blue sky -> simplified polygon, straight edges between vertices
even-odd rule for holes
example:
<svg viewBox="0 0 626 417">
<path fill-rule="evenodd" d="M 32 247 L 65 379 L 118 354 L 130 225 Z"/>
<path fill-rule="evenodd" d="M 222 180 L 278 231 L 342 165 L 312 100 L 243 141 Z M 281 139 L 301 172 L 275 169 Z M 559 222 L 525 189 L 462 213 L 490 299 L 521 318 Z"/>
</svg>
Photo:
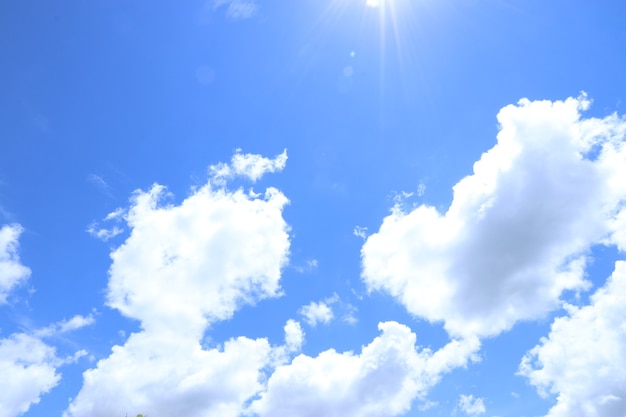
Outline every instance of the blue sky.
<svg viewBox="0 0 626 417">
<path fill-rule="evenodd" d="M 305 0 L 299 1 L 225 0 L 161 2 L 103 0 L 40 2 L 27 0 L 0 5 L 0 80 L 0 417 L 29 416 L 283 416 L 586 416 L 623 417 L 626 413 L 626 207 L 626 80 L 626 3 L 604 0 L 589 2 L 521 0 Z"/>
</svg>

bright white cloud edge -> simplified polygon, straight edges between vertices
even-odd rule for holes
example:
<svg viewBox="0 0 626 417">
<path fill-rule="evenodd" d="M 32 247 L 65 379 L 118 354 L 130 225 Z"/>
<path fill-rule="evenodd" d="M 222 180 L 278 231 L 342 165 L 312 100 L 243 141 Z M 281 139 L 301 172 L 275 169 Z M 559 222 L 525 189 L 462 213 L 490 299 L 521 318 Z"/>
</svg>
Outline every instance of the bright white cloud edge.
<svg viewBox="0 0 626 417">
<path fill-rule="evenodd" d="M 128 210 L 116 211 L 125 221 L 130 232 L 129 238 L 111 253 L 107 302 L 123 314 L 140 322 L 142 331 L 131 335 L 123 346 L 114 346 L 110 356 L 99 361 L 96 367 L 85 372 L 83 387 L 63 415 L 72 417 L 121 415 L 134 413 L 197 416 L 238 416 L 243 410 L 245 401 L 263 388 L 264 369 L 288 359 L 288 354 L 298 351 L 305 337 L 298 323 L 291 321 L 285 325 L 286 346 L 271 346 L 266 339 L 234 338 L 213 349 L 206 349 L 200 344 L 204 332 L 211 323 L 227 319 L 243 304 L 253 304 L 262 299 L 281 295 L 279 280 L 289 252 L 289 228 L 282 217 L 282 209 L 289 201 L 280 191 L 269 187 L 263 196 L 225 188 L 225 180 L 240 174 L 255 182 L 264 174 L 282 169 L 286 160 L 286 151 L 273 160 L 238 151 L 229 165 L 220 164 L 211 168 L 212 175 L 206 185 L 196 189 L 180 204 L 168 203 L 166 188 L 157 184 L 147 191 L 136 191 Z"/>
<path fill-rule="evenodd" d="M 615 114 L 602 118 L 581 118 L 581 112 L 587 109 L 591 102 L 583 95 L 563 101 L 531 101 L 524 99 L 517 104 L 504 107 L 497 115 L 500 126 L 496 145 L 474 164 L 474 173 L 455 184 L 452 203 L 446 213 L 424 204 L 406 213 L 397 205 L 384 220 L 379 230 L 368 237 L 362 248 L 362 278 L 370 291 L 383 290 L 398 299 L 411 314 L 435 322 L 442 322 L 450 335 L 493 336 L 511 328 L 517 321 L 537 319 L 559 306 L 560 295 L 566 290 L 587 290 L 591 284 L 584 279 L 586 257 L 593 244 L 614 244 L 623 250 L 626 246 L 626 181 L 625 120 Z"/>
<path fill-rule="evenodd" d="M 339 353 L 332 349 L 325 351 L 314 357 L 301 354 L 290 363 L 277 367 L 268 380 L 266 390 L 260 394 L 260 398 L 251 403 L 247 414 L 260 416 L 339 417 L 347 416 L 360 417 L 387 417 L 400 415 L 409 411 L 414 399 L 424 399 L 429 389 L 437 383 L 444 374 L 478 359 L 475 354 L 481 346 L 477 338 L 450 341 L 446 346 L 434 352 L 416 347 L 416 336 L 407 326 L 394 322 L 379 323 L 380 335 L 368 345 L 363 347 L 360 354 L 349 352 Z"/>
<path fill-rule="evenodd" d="M 547 412 L 547 417 L 567 417 L 581 415 L 588 417 L 623 417 L 626 410 L 626 262 L 620 261 L 616 263 L 614 272 L 605 285 L 593 294 L 589 305 L 581 307 L 567 306 L 569 314 L 563 317 L 556 318 L 552 324 L 550 334 L 526 354 L 520 365 L 519 373 L 527 377 L 532 385 L 536 387 L 542 396 L 556 395 L 556 404 Z"/>
<path fill-rule="evenodd" d="M 304 318 L 304 319 L 309 326 L 314 327 L 319 323 L 326 324 L 330 323 L 334 319 L 334 314 L 332 308 L 328 305 L 333 303 L 328 303 L 324 301 L 318 302 L 312 302 L 309 304 L 302 307 L 299 312 Z"/>
<path fill-rule="evenodd" d="M 285 266 L 289 247 L 288 227 L 282 217 L 282 209 L 288 200 L 277 189 L 269 188 L 264 196 L 226 189 L 221 180 L 235 172 L 258 172 L 257 165 L 265 172 L 273 172 L 275 166 L 283 167 L 286 156 L 285 152 L 268 165 L 264 157 L 245 154 L 249 163 L 235 163 L 215 170 L 206 185 L 196 190 L 180 204 L 165 204 L 165 187 L 155 185 L 148 191 L 136 191 L 128 211 L 121 211 L 131 233 L 126 241 L 111 253 L 112 261 L 108 291 L 108 303 L 125 315 L 140 321 L 142 331 L 132 334 L 123 346 L 114 346 L 112 354 L 84 373 L 84 386 L 65 412 L 66 417 L 96 417 L 132 413 L 202 416 L 235 416 L 243 414 L 275 415 L 276 408 L 296 407 L 303 416 L 311 399 L 330 399 L 324 390 L 311 392 L 308 398 L 295 395 L 287 406 L 283 402 L 281 376 L 298 372 L 300 382 L 289 383 L 289 389 L 304 389 L 302 384 L 315 383 L 318 367 L 299 369 L 301 363 L 311 361 L 327 371 L 332 384 L 340 375 L 324 364 L 326 360 L 350 370 L 349 389 L 365 399 L 373 389 L 377 396 L 376 404 L 355 402 L 337 392 L 331 403 L 353 415 L 395 415 L 404 411 L 445 373 L 472 360 L 479 346 L 477 339 L 455 340 L 436 352 L 415 347 L 415 336 L 407 327 L 394 322 L 380 324 L 382 335 L 365 347 L 360 355 L 327 351 L 314 358 L 300 355 L 290 364 L 290 355 L 297 353 L 304 342 L 304 333 L 298 321 L 290 320 L 285 325 L 285 345 L 272 347 L 266 339 L 235 338 L 213 349 L 204 348 L 199 341 L 210 323 L 229 318 L 243 304 L 281 295 L 278 283 L 281 268 Z M 336 295 L 325 300 L 326 305 L 338 302 Z M 250 180 L 259 179 L 251 173 Z"/>
<path fill-rule="evenodd" d="M 22 333 L 16 333 L 5 339 L 0 339 L 0 395 L 0 417 L 15 417 L 24 413 L 34 404 L 38 403 L 42 394 L 49 392 L 60 380 L 60 376 L 55 369 L 60 365 L 60 361 L 55 354 L 55 349 L 47 345 L 37 337 Z"/>
</svg>

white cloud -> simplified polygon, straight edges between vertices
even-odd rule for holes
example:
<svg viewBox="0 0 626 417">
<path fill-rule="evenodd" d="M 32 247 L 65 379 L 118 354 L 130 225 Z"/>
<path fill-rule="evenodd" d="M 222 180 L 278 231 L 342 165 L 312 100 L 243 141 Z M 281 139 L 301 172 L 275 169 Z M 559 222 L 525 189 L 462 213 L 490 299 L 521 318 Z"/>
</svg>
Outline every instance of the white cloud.
<svg viewBox="0 0 626 417">
<path fill-rule="evenodd" d="M 92 325 L 95 321 L 92 315 L 87 316 L 75 315 L 69 320 L 65 320 L 59 323 L 59 331 L 63 333 L 79 329 L 86 326 Z"/>
<path fill-rule="evenodd" d="M 521 362 L 519 373 L 529 378 L 530 383 L 538 389 L 540 394 L 545 396 L 549 393 L 557 394 L 556 404 L 546 416 L 553 417 L 566 417 L 583 415 L 587 417 L 623 417 L 626 411 L 626 262 L 618 261 L 611 279 L 592 296 L 590 305 L 582 307 L 567 306 L 570 315 L 554 319 L 548 338 L 541 338 L 541 343 L 527 353 Z"/>
<path fill-rule="evenodd" d="M 109 229 L 105 228 L 100 228 L 97 223 L 91 223 L 86 230 L 90 235 L 96 238 L 105 242 L 114 237 L 124 232 L 120 227 L 115 226 Z"/>
<path fill-rule="evenodd" d="M 274 159 L 270 159 L 257 154 L 242 154 L 240 149 L 237 149 L 231 160 L 230 164 L 221 163 L 209 166 L 209 171 L 215 183 L 219 183 L 226 179 L 238 176 L 246 177 L 254 182 L 261 178 L 264 174 L 269 173 L 279 172 L 283 170 L 286 164 L 287 158 L 287 153 L 286 148 L 281 154 L 277 155 Z"/>
<path fill-rule="evenodd" d="M 465 366 L 479 347 L 478 339 L 453 341 L 435 353 L 427 349 L 419 350 L 415 347 L 416 337 L 407 326 L 392 322 L 378 324 L 382 334 L 362 349 L 360 355 L 349 352 L 339 353 L 332 349 L 321 353 L 315 358 L 304 355 L 297 356 L 290 364 L 277 367 L 267 382 L 267 390 L 250 405 L 249 412 L 263 416 L 325 416 L 380 417 L 400 415 L 408 411 L 414 398 L 423 398 L 429 388 L 436 384 L 443 374 L 459 366 Z"/>
<path fill-rule="evenodd" d="M 127 241 L 111 253 L 112 263 L 109 273 L 108 304 L 120 310 L 124 315 L 140 320 L 144 328 L 179 326 L 183 323 L 201 333 L 207 323 L 229 318 L 240 305 L 280 295 L 279 280 L 282 267 L 286 264 L 289 245 L 288 227 L 282 216 L 282 209 L 288 200 L 277 189 L 269 188 L 263 198 L 250 197 L 241 190 L 230 191 L 207 184 L 196 191 L 179 205 L 159 205 L 165 188 L 156 184 L 149 192 L 135 192 L 126 220 L 131 231 Z"/>
<path fill-rule="evenodd" d="M 343 302 L 335 292 L 333 295 L 319 302 L 312 302 L 309 304 L 304 306 L 299 310 L 299 314 L 303 316 L 305 321 L 309 326 L 314 327 L 321 323 L 324 324 L 328 324 L 337 317 L 346 324 L 355 325 L 358 321 L 355 315 L 357 311 L 356 307 L 349 303 Z"/>
<path fill-rule="evenodd" d="M 0 417 L 15 417 L 28 411 L 31 405 L 39 403 L 41 395 L 48 392 L 57 385 L 61 377 L 57 372 L 57 367 L 75 360 L 84 354 L 84 351 L 79 351 L 72 357 L 62 360 L 56 357 L 54 348 L 44 343 L 40 338 L 55 333 L 69 331 L 84 324 L 88 319 L 81 316 L 77 316 L 69 321 L 65 321 L 41 330 L 35 331 L 32 335 L 24 333 L 16 333 L 0 340 Z M 0 304 L 5 302 L 10 290 L 30 276 L 31 270 L 21 264 L 17 253 L 18 239 L 23 230 L 20 225 L 6 225 L 0 229 Z"/>
<path fill-rule="evenodd" d="M 300 350 L 304 342 L 304 333 L 300 325 L 297 321 L 291 319 L 287 321 L 287 322 L 284 328 L 285 334 L 285 344 L 287 351 L 292 352 L 296 352 Z"/>
<path fill-rule="evenodd" d="M 602 119 L 582 119 L 580 113 L 590 105 L 585 96 L 554 102 L 521 100 L 518 104 L 505 107 L 498 114 L 499 127 L 498 143 L 475 163 L 473 174 L 455 184 L 453 201 L 447 212 L 441 213 L 433 206 L 421 205 L 406 213 L 398 204 L 383 222 L 378 232 L 369 236 L 362 249 L 362 277 L 369 290 L 383 290 L 394 296 L 413 314 L 433 322 L 442 321 L 450 335 L 495 335 L 510 328 L 518 321 L 539 318 L 559 305 L 559 297 L 564 290 L 586 290 L 590 284 L 584 280 L 585 256 L 591 246 L 601 242 L 626 245 L 626 237 L 618 226 L 626 224 L 626 149 L 623 141 L 626 128 L 626 121 L 615 114 Z"/>
<path fill-rule="evenodd" d="M 460 410 L 466 414 L 471 417 L 475 417 L 485 413 L 486 409 L 482 398 L 474 398 L 473 395 L 460 395 L 458 406 Z"/>
<path fill-rule="evenodd" d="M 353 235 L 360 238 L 365 239 L 367 238 L 367 227 L 355 226 L 354 230 L 353 231 Z"/>
<path fill-rule="evenodd" d="M 83 349 L 66 358 L 60 358 L 56 356 L 55 348 L 45 343 L 42 338 L 58 335 L 92 324 L 94 320 L 92 316 L 84 316 L 76 315 L 72 319 L 59 322 L 44 328 L 33 331 L 32 334 L 22 333 L 16 333 L 4 339 L 0 339 L 0 394 L 0 417 L 15 417 L 24 413 L 34 404 L 39 403 L 42 394 L 47 393 L 59 383 L 61 376 L 57 371 L 59 367 L 65 364 L 74 363 L 88 353 Z"/>
<path fill-rule="evenodd" d="M 101 417 L 132 415 L 137 414 L 198 417 L 234 417 L 240 414 L 243 403 L 261 389 L 262 374 L 260 370 L 269 363 L 271 349 L 266 339 L 254 340 L 242 337 L 227 341 L 221 349 L 203 349 L 195 338 L 180 334 L 173 329 L 171 333 L 148 331 L 132 334 L 123 346 L 114 346 L 111 356 L 98 362 L 97 367 L 84 373 L 84 386 L 63 416 L 78 416 Z"/>
<path fill-rule="evenodd" d="M 39 402 L 41 395 L 48 392 L 57 385 L 60 379 L 60 375 L 56 373 L 56 368 L 61 362 L 56 358 L 54 349 L 35 337 L 25 334 L 14 334 L 8 338 L 0 339 L 0 392 L 0 417 L 15 417 L 28 411 L 31 405 Z"/>
<path fill-rule="evenodd" d="M 319 323 L 328 324 L 334 318 L 334 314 L 332 310 L 326 302 L 322 301 L 318 302 L 312 302 L 309 304 L 302 307 L 299 312 L 304 318 L 308 325 L 314 327 Z"/>
<path fill-rule="evenodd" d="M 87 227 L 86 231 L 92 236 L 96 238 L 105 242 L 123 233 L 124 229 L 118 226 L 114 226 L 109 228 L 100 227 L 98 223 L 94 221 Z M 113 221 L 119 222 L 123 220 L 125 212 L 122 208 L 118 208 L 104 217 L 104 222 Z"/>
<path fill-rule="evenodd" d="M 179 205 L 164 203 L 165 187 L 156 184 L 148 191 L 135 191 L 131 206 L 123 217 L 131 231 L 126 241 L 111 253 L 107 303 L 126 316 L 140 321 L 142 331 L 130 335 L 123 346 L 114 346 L 111 356 L 98 362 L 97 367 L 84 373 L 84 384 L 79 394 L 71 403 L 65 415 L 73 417 L 122 415 L 134 413 L 197 416 L 238 416 L 246 400 L 262 388 L 262 370 L 286 349 L 295 349 L 298 343 L 296 325 L 286 325 L 287 347 L 272 349 L 265 339 L 236 338 L 225 343 L 223 348 L 203 349 L 200 343 L 209 324 L 230 318 L 239 307 L 281 294 L 279 283 L 282 268 L 286 265 L 289 247 L 288 227 L 282 216 L 282 210 L 288 199 L 275 188 L 268 188 L 264 196 L 216 187 L 213 178 L 204 186 L 197 189 Z M 233 172 L 256 178 L 271 169 L 260 164 L 236 168 Z"/>
<path fill-rule="evenodd" d="M 95 320 L 92 315 L 86 316 L 79 315 L 75 315 L 69 320 L 63 320 L 57 323 L 55 323 L 47 327 L 35 331 L 34 335 L 38 337 L 46 337 L 50 336 L 64 333 L 76 330 L 93 324 Z"/>
<path fill-rule="evenodd" d="M 23 230 L 20 225 L 15 224 L 13 225 L 6 225 L 0 228 L 0 305 L 6 303 L 6 299 L 10 290 L 21 283 L 28 279 L 31 273 L 30 269 L 21 264 L 17 251 L 19 242 L 18 241 L 19 237 Z"/>
</svg>

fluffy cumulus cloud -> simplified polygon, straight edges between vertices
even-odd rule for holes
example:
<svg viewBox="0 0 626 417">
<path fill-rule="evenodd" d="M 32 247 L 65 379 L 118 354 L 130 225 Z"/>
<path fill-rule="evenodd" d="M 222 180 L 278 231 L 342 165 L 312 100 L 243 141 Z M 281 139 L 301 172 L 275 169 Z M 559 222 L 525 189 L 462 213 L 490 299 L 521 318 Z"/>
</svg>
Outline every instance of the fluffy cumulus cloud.
<svg viewBox="0 0 626 417">
<path fill-rule="evenodd" d="M 462 412 L 471 417 L 475 417 L 485 413 L 486 409 L 482 398 L 476 398 L 472 395 L 460 395 L 458 407 Z"/>
<path fill-rule="evenodd" d="M 21 333 L 0 340 L 0 396 L 0 417 L 14 417 L 27 412 L 31 405 L 39 402 L 41 395 L 48 392 L 59 383 L 60 376 L 55 370 L 61 363 L 55 355 L 55 350 L 36 337 Z"/>
<path fill-rule="evenodd" d="M 174 330 L 170 333 L 149 331 L 132 334 L 123 346 L 114 346 L 111 356 L 98 362 L 97 367 L 85 372 L 83 387 L 64 415 L 99 417 L 133 415 L 137 414 L 200 417 L 234 417 L 239 415 L 243 403 L 261 389 L 261 369 L 269 364 L 271 349 L 266 339 L 253 340 L 243 337 L 229 340 L 220 348 L 204 349 L 193 336 L 182 335 Z"/>
<path fill-rule="evenodd" d="M 200 342 L 210 323 L 230 318 L 240 306 L 280 295 L 281 268 L 286 264 L 289 247 L 288 227 L 282 216 L 282 210 L 288 199 L 275 188 L 268 188 L 263 196 L 238 190 L 230 191 L 223 185 L 221 173 L 214 172 L 214 176 L 179 204 L 166 204 L 167 193 L 163 186 L 155 185 L 148 191 L 136 191 L 130 207 L 123 216 L 131 233 L 126 241 L 111 253 L 107 302 L 126 316 L 140 321 L 142 331 L 131 335 L 123 346 L 115 346 L 110 356 L 99 361 L 96 368 L 85 372 L 83 387 L 66 412 L 65 416 L 108 416 L 134 413 L 197 416 L 237 416 L 245 401 L 261 389 L 262 369 L 271 363 L 276 354 L 265 339 L 235 338 L 214 349 L 204 349 Z M 224 167 L 255 180 L 263 173 L 275 170 L 276 165 L 265 166 L 265 158 L 237 152 L 236 157 L 245 159 Z M 298 327 L 294 321 L 286 326 L 287 350 L 299 349 Z"/>
<path fill-rule="evenodd" d="M 287 151 L 285 150 L 273 159 L 267 158 L 257 154 L 242 154 L 240 149 L 237 149 L 231 160 L 231 164 L 221 163 L 210 166 L 209 170 L 215 181 L 226 179 L 238 176 L 245 177 L 254 182 L 261 178 L 264 174 L 268 173 L 279 172 L 283 170 L 286 164 L 287 158 Z"/>
<path fill-rule="evenodd" d="M 304 342 L 304 333 L 300 325 L 297 321 L 291 319 L 287 321 L 287 322 L 284 328 L 285 334 L 285 343 L 286 349 L 290 352 L 296 352 L 300 350 Z"/>
<path fill-rule="evenodd" d="M 112 251 L 107 303 L 123 314 L 140 322 L 141 330 L 131 335 L 124 345 L 114 346 L 110 356 L 99 361 L 96 367 L 85 372 L 83 387 L 65 412 L 65 417 L 99 417 L 140 413 L 195 416 L 281 415 L 316 416 L 392 416 L 407 412 L 416 398 L 421 398 L 447 372 L 474 360 L 480 343 L 476 337 L 453 340 L 436 352 L 415 347 L 416 337 L 408 327 L 392 322 L 379 324 L 382 334 L 362 349 L 361 353 L 326 351 L 315 357 L 301 355 L 291 358 L 304 344 L 304 333 L 298 321 L 288 320 L 284 327 L 285 344 L 271 347 L 266 339 L 234 338 L 210 350 L 201 343 L 210 324 L 231 317 L 240 306 L 280 295 L 279 278 L 287 259 L 289 247 L 288 227 L 281 214 L 287 199 L 277 189 L 269 188 L 263 196 L 254 193 L 227 189 L 224 180 L 241 174 L 254 181 L 263 173 L 283 169 L 286 152 L 273 160 L 237 151 L 230 164 L 213 165 L 210 180 L 179 204 L 167 203 L 167 191 L 160 185 L 135 193 L 127 210 L 116 211 L 116 218 L 123 217 L 130 232 L 125 242 Z M 335 295 L 303 309 L 304 318 L 315 322 L 329 320 L 333 314 L 328 305 L 339 302 Z"/>
<path fill-rule="evenodd" d="M 304 318 L 308 325 L 314 327 L 319 323 L 328 324 L 334 318 L 334 314 L 332 309 L 324 300 L 319 302 L 312 302 L 309 304 L 302 307 L 299 312 Z"/>
<path fill-rule="evenodd" d="M 517 104 L 504 107 L 497 116 L 500 127 L 496 144 L 474 164 L 473 174 L 464 178 L 454 186 L 453 202 L 445 213 L 425 204 L 407 212 L 397 205 L 384 220 L 378 232 L 369 236 L 362 249 L 362 277 L 369 289 L 386 291 L 398 299 L 410 313 L 433 322 L 442 322 L 451 335 L 495 335 L 510 328 L 517 321 L 538 318 L 558 306 L 562 291 L 589 289 L 584 277 L 586 257 L 591 246 L 600 243 L 626 246 L 626 180 L 626 147 L 624 143 L 626 120 L 614 114 L 604 118 L 584 118 L 580 115 L 590 104 L 584 95 L 562 101 L 531 101 L 524 99 Z"/>
<path fill-rule="evenodd" d="M 520 374 L 525 375 L 544 397 L 551 393 L 557 395 L 556 405 L 547 413 L 548 417 L 568 417 L 575 416 L 598 417 L 623 417 L 626 413 L 626 262 L 619 260 L 613 274 L 604 286 L 592 296 L 590 305 L 582 307 L 568 306 L 569 316 L 557 318 L 552 325 L 549 336 L 545 338 L 523 358 L 520 368 Z"/>
<path fill-rule="evenodd" d="M 31 273 L 30 269 L 20 263 L 19 256 L 17 252 L 19 240 L 18 239 L 23 230 L 20 225 L 6 225 L 0 228 L 0 305 L 4 304 L 11 289 L 20 283 L 28 279 Z"/>
<path fill-rule="evenodd" d="M 288 200 L 277 189 L 269 188 L 262 199 L 239 190 L 229 191 L 223 188 L 215 188 L 209 183 L 178 205 L 161 204 L 166 188 L 155 184 L 148 192 L 136 191 L 126 218 L 131 233 L 127 240 L 111 254 L 112 261 L 108 291 L 108 304 L 127 316 L 140 320 L 144 328 L 161 327 L 168 328 L 184 326 L 200 333 L 207 323 L 230 318 L 239 305 L 279 295 L 279 280 L 282 267 L 286 264 L 289 245 L 288 227 L 282 216 L 282 209 Z"/>
<path fill-rule="evenodd" d="M 476 338 L 452 341 L 438 351 L 415 348 L 416 336 L 408 327 L 394 322 L 379 323 L 381 335 L 362 348 L 360 355 L 349 352 L 339 353 L 332 349 L 321 353 L 316 358 L 300 354 L 290 363 L 277 368 L 268 380 L 266 389 L 259 398 L 251 403 L 248 413 L 261 416 L 297 416 L 301 417 L 326 416 L 380 417 L 401 415 L 409 410 L 413 401 L 424 396 L 429 388 L 438 382 L 443 374 L 459 366 L 465 366 L 479 348 L 479 343 Z"/>
</svg>

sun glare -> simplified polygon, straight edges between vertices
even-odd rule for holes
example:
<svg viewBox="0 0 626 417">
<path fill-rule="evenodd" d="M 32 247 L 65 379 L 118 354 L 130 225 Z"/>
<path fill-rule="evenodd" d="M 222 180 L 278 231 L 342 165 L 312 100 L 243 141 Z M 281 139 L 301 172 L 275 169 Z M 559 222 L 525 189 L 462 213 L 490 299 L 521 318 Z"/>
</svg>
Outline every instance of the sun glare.
<svg viewBox="0 0 626 417">
<path fill-rule="evenodd" d="M 325 0 L 327 6 L 323 11 L 317 22 L 316 28 L 317 32 L 323 32 L 327 29 L 334 31 L 355 30 L 356 42 L 361 50 L 374 50 L 378 46 L 378 58 L 380 85 L 381 93 L 385 88 L 386 80 L 396 80 L 398 76 L 404 80 L 404 70 L 415 66 L 417 62 L 416 55 L 420 48 L 415 43 L 423 40 L 414 33 L 421 31 L 419 21 L 424 17 L 419 13 L 435 1 L 422 0 L 418 1 L 412 0 Z M 343 65 L 343 77 L 350 77 L 359 72 L 355 64 Z M 392 79 L 388 69 L 399 72 Z M 368 53 L 363 56 L 374 56 Z M 365 39 L 367 44 L 360 42 Z"/>
</svg>

